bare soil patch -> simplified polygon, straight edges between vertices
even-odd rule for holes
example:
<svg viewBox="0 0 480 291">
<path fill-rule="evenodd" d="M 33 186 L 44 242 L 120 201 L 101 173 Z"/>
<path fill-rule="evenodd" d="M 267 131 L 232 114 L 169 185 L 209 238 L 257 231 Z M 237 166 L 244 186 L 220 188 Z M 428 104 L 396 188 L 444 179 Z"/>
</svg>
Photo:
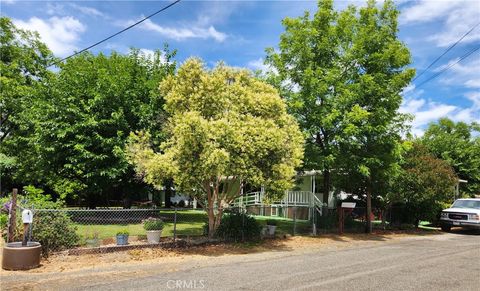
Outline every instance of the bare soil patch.
<svg viewBox="0 0 480 291">
<path fill-rule="evenodd" d="M 20 272 L 24 273 L 48 273 L 67 272 L 89 268 L 100 268 L 115 265 L 131 265 L 148 263 L 160 260 L 169 263 L 177 263 L 191 259 L 204 260 L 222 256 L 233 256 L 265 252 L 294 251 L 309 251 L 324 248 L 342 248 L 351 247 L 368 241 L 372 242 L 391 241 L 408 236 L 426 235 L 440 233 L 435 231 L 410 230 L 408 231 L 377 231 L 372 234 L 350 234 L 340 235 L 330 234 L 315 236 L 301 236 L 266 239 L 259 243 L 211 243 L 202 245 L 171 249 L 155 248 L 137 249 L 112 253 L 90 254 L 73 256 L 66 253 L 59 253 L 42 260 L 39 268 Z M 2 275 L 9 275 L 18 274 L 19 272 L 1 270 Z"/>
</svg>

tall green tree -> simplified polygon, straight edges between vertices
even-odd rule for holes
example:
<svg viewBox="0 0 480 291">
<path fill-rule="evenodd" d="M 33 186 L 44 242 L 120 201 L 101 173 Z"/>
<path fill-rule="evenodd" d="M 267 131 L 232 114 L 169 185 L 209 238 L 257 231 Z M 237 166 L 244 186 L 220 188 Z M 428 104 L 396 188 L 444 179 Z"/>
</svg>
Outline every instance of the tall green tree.
<svg viewBox="0 0 480 291">
<path fill-rule="evenodd" d="M 40 41 L 39 35 L 36 33 L 18 29 L 8 17 L 0 17 L 0 75 L 0 195 L 5 188 L 3 185 L 10 187 L 14 182 L 12 174 L 15 168 L 17 153 L 12 137 L 25 134 L 29 130 L 22 121 L 21 116 L 26 109 L 30 107 L 37 92 L 42 85 L 42 80 L 50 74 L 46 67 L 54 60 L 53 55 L 46 45 Z"/>
<path fill-rule="evenodd" d="M 323 170 L 323 189 L 325 201 L 332 188 L 331 173 L 358 177 L 358 187 L 363 189 L 367 196 L 367 213 L 371 211 L 371 194 L 375 181 L 381 181 L 381 176 L 390 171 L 398 156 L 400 135 L 405 117 L 398 113 L 402 99 L 400 94 L 414 76 L 414 70 L 405 68 L 411 61 L 409 50 L 398 38 L 398 11 L 393 2 L 388 0 L 379 8 L 374 0 L 368 1 L 367 6 L 358 9 L 352 6 L 341 12 L 335 12 L 332 0 L 319 0 L 317 12 L 311 17 L 307 11 L 304 16 L 295 19 L 287 18 L 282 22 L 286 30 L 281 36 L 278 52 L 273 49 L 267 50 L 268 55 L 267 60 L 279 73 L 273 80 L 282 87 L 292 113 L 294 113 L 307 136 L 306 165 Z M 285 90 L 285 86 L 296 90 Z M 371 223 L 367 223 L 368 231 Z"/>
<path fill-rule="evenodd" d="M 460 179 L 467 180 L 466 184 L 461 183 L 460 189 L 464 195 L 471 195 L 480 194 L 480 125 L 477 123 L 468 124 L 463 122 L 455 122 L 447 118 L 441 118 L 438 122 L 430 124 L 420 142 L 432 153 L 438 158 L 445 160 L 452 166 Z"/>
<path fill-rule="evenodd" d="M 162 82 L 161 89 L 165 94 L 166 103 L 165 108 L 169 115 L 167 128 L 168 140 L 164 142 L 156 153 L 149 143 L 149 136 L 143 133 L 132 135 L 128 150 L 131 160 L 136 166 L 138 172 L 144 174 L 146 181 L 158 187 L 167 179 L 173 177 L 176 185 L 182 191 L 204 200 L 209 220 L 209 233 L 211 237 L 220 224 L 224 208 L 240 195 L 242 184 L 246 182 L 253 185 L 265 185 L 270 194 L 291 188 L 295 168 L 300 165 L 303 154 L 303 137 L 293 117 L 287 114 L 285 104 L 274 88 L 253 77 L 249 71 L 230 68 L 222 64 L 211 70 L 206 70 L 203 63 L 197 59 L 189 59 L 179 69 L 176 75 L 168 78 Z"/>
<path fill-rule="evenodd" d="M 127 55 L 113 53 L 109 56 L 85 53 L 70 59 L 59 65 L 59 72 L 44 81 L 45 85 L 40 93 L 41 97 L 31 105 L 28 115 L 32 130 L 29 135 L 17 138 L 22 145 L 20 163 L 24 165 L 16 172 L 25 181 L 40 182 L 54 189 L 56 193 L 70 197 L 76 195 L 91 207 L 95 207 L 97 203 L 107 201 L 111 195 L 120 193 L 125 197 L 140 192 L 142 188 L 124 154 L 124 146 L 130 132 L 143 129 L 151 132 L 156 143 L 160 142 L 164 118 L 162 114 L 163 99 L 158 89 L 158 84 L 168 75 L 174 72 L 176 65 L 172 60 L 173 54 L 166 49 L 164 53 L 158 50 L 152 58 L 146 56 L 134 49 Z"/>
</svg>

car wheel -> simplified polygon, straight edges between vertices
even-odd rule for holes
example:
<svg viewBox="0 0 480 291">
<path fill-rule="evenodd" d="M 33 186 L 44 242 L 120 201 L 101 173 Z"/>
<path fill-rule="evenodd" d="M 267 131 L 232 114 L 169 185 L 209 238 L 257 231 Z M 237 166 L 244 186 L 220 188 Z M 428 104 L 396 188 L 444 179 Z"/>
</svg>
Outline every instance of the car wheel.
<svg viewBox="0 0 480 291">
<path fill-rule="evenodd" d="M 446 232 L 450 232 L 451 228 L 451 226 L 446 225 L 442 225 L 441 227 L 442 231 Z"/>
</svg>

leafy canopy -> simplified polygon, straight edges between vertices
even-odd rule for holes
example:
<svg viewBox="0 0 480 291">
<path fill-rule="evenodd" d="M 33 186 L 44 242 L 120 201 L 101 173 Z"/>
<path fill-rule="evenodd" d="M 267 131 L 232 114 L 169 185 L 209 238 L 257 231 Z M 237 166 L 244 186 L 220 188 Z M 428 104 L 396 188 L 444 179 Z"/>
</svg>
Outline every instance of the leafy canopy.
<svg viewBox="0 0 480 291">
<path fill-rule="evenodd" d="M 460 179 L 467 180 L 466 184 L 462 183 L 460 188 L 464 194 L 471 195 L 480 194 L 480 127 L 477 123 L 467 124 L 463 122 L 455 122 L 447 118 L 441 118 L 438 122 L 430 124 L 420 142 L 432 153 L 438 158 L 445 160 L 448 164 L 452 166 Z"/>
<path fill-rule="evenodd" d="M 109 56 L 85 53 L 72 58 L 60 65 L 60 71 L 44 81 L 46 85 L 38 92 L 39 96 L 31 105 L 28 111 L 28 120 L 31 130 L 24 136 L 18 138 L 22 145 L 20 162 L 22 166 L 18 173 L 25 181 L 40 182 L 48 186 L 61 195 L 68 196 L 77 194 L 88 202 L 92 208 L 97 203 L 108 199 L 107 194 L 138 192 L 141 187 L 135 179 L 133 168 L 128 163 L 124 154 L 124 146 L 130 132 L 149 128 L 157 141 L 161 139 L 162 115 L 163 98 L 158 91 L 158 83 L 175 69 L 175 63 L 170 61 L 174 53 L 157 51 L 151 59 L 136 50 L 132 50 L 127 56 L 113 53 Z"/>
<path fill-rule="evenodd" d="M 412 219 L 418 224 L 419 220 L 435 221 L 437 215 L 444 205 L 452 202 L 454 193 L 454 187 L 457 181 L 457 178 L 451 166 L 445 161 L 437 158 L 428 152 L 426 148 L 420 144 L 414 143 L 410 150 L 405 155 L 402 164 L 401 174 L 396 177 L 395 185 L 397 194 L 395 198 L 397 202 L 404 202 L 412 215 Z"/>
<path fill-rule="evenodd" d="M 398 38 L 398 11 L 393 2 L 388 0 L 380 7 L 373 1 L 368 1 L 366 7 L 357 8 L 352 5 L 340 13 L 335 10 L 332 0 L 319 0 L 317 11 L 312 15 L 307 12 L 301 17 L 284 19 L 285 32 L 281 36 L 278 50 L 268 49 L 267 62 L 275 68 L 278 74 L 270 77 L 270 81 L 280 88 L 289 105 L 289 109 L 296 117 L 306 136 L 306 166 L 324 171 L 324 200 L 328 197 L 331 185 L 330 171 L 339 176 L 349 177 L 350 188 L 365 188 L 366 180 L 380 181 L 385 171 L 390 171 L 393 165 L 398 158 L 400 134 L 406 117 L 398 113 L 402 98 L 400 94 L 410 81 L 415 71 L 406 67 L 411 61 L 409 50 Z"/>
<path fill-rule="evenodd" d="M 9 18 L 0 16 L 0 134 L 0 176 L 0 195 L 4 191 L 2 190 L 10 187 L 15 183 L 13 175 L 15 171 L 18 154 L 17 145 L 17 141 L 13 137 L 23 135 L 29 131 L 29 127 L 25 123 L 23 116 L 25 111 L 30 107 L 37 94 L 37 90 L 42 86 L 42 80 L 52 74 L 46 68 L 54 59 L 53 55 L 46 45 L 40 41 L 39 34 L 19 29 L 15 26 Z"/>
<path fill-rule="evenodd" d="M 190 192 L 194 189 L 206 191 L 210 184 L 219 182 L 222 178 L 229 177 L 257 185 L 264 184 L 272 189 L 283 190 L 288 188 L 295 173 L 295 167 L 300 166 L 302 155 L 302 136 L 294 119 L 286 113 L 286 107 L 274 88 L 252 77 L 248 71 L 233 69 L 221 64 L 211 71 L 206 70 L 203 63 L 197 59 L 189 59 L 184 63 L 175 76 L 171 76 L 161 83 L 160 89 L 165 95 L 166 104 L 165 109 L 169 115 L 167 131 L 169 139 L 161 145 L 158 154 L 146 144 L 145 134 L 133 135 L 129 150 L 132 158 L 140 172 L 145 172 L 147 181 L 159 186 L 164 179 L 173 176 L 177 185 L 181 187 L 183 191 Z"/>
</svg>

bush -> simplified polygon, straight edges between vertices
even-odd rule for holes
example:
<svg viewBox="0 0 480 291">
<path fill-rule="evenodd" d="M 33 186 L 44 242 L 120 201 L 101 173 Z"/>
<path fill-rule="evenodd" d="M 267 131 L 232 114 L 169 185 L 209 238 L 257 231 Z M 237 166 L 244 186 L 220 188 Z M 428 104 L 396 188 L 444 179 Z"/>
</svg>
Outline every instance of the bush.
<svg viewBox="0 0 480 291">
<path fill-rule="evenodd" d="M 48 256 L 49 253 L 53 251 L 58 251 L 70 248 L 79 244 L 79 237 L 76 233 L 76 227 L 72 225 L 72 222 L 68 216 L 63 212 L 51 211 L 39 211 L 34 214 L 33 227 L 33 236 L 32 240 L 40 242 L 42 246 L 42 251 L 44 256 Z"/>
<path fill-rule="evenodd" d="M 116 236 L 117 234 L 117 236 L 122 235 L 128 236 L 129 234 L 130 233 L 126 230 L 122 230 L 118 232 L 117 232 Z"/>
<path fill-rule="evenodd" d="M 226 241 L 240 242 L 251 241 L 259 241 L 262 227 L 256 220 L 256 219 L 246 214 L 237 212 L 232 212 L 224 215 L 220 224 L 216 231 L 215 236 L 222 239 Z"/>
<path fill-rule="evenodd" d="M 159 218 L 155 218 L 152 217 L 145 219 L 143 222 L 144 229 L 147 231 L 162 230 L 164 227 L 164 222 Z"/>
</svg>

